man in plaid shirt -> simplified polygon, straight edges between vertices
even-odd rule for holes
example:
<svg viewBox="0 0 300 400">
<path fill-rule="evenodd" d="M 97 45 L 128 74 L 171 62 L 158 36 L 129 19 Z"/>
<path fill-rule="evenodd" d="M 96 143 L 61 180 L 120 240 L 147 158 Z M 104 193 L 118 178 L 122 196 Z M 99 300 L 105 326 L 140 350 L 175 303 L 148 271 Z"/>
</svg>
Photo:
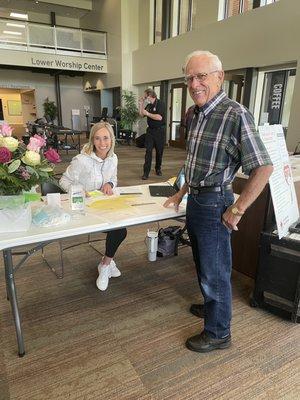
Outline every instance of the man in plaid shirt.
<svg viewBox="0 0 300 400">
<path fill-rule="evenodd" d="M 230 236 L 232 230 L 238 230 L 237 226 L 246 210 L 260 194 L 267 182 L 273 170 L 272 163 L 255 127 L 253 116 L 245 107 L 230 99 L 221 88 L 224 78 L 221 62 L 217 56 L 207 51 L 195 51 L 188 56 L 183 69 L 190 94 L 195 104 L 189 114 L 187 144 L 187 158 L 185 164 L 185 184 L 180 191 L 165 202 L 166 207 L 173 203 L 177 209 L 184 195 L 188 192 L 186 220 L 200 287 L 204 300 L 204 304 L 193 304 L 190 309 L 193 314 L 204 319 L 204 331 L 186 340 L 186 345 L 191 351 L 204 352 L 230 347 L 231 343 L 230 325 L 231 319 L 231 251 Z M 239 198 L 235 203 L 231 184 L 240 165 L 245 174 L 250 176 Z"/>
</svg>

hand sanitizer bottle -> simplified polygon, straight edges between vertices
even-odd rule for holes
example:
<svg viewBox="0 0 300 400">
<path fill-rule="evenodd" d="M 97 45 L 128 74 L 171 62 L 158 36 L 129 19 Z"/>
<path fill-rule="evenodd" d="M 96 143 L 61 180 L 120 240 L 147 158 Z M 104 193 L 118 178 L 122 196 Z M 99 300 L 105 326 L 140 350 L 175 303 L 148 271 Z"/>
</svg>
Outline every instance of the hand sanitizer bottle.
<svg viewBox="0 0 300 400">
<path fill-rule="evenodd" d="M 84 214 L 85 212 L 85 192 L 83 187 L 80 183 L 78 174 L 76 175 L 75 176 L 74 183 L 71 185 L 70 190 L 70 204 L 72 212 L 73 215 Z"/>
</svg>

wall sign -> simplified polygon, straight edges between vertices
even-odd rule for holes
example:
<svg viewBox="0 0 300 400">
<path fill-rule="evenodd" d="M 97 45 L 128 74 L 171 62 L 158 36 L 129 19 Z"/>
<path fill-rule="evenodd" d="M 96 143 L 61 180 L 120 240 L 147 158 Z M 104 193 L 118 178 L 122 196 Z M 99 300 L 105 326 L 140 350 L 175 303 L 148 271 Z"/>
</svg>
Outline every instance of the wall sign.
<svg viewBox="0 0 300 400">
<path fill-rule="evenodd" d="M 8 110 L 8 114 L 11 116 L 20 116 L 22 115 L 22 111 L 21 102 L 17 100 L 8 100 L 7 102 Z"/>
<path fill-rule="evenodd" d="M 3 50 L 0 60 L 0 64 L 21 66 L 28 67 L 52 69 L 67 70 L 97 73 L 107 73 L 107 60 L 105 59 L 91 58 L 72 56 L 48 54 L 44 53 L 43 54 L 39 53 L 26 52 L 7 50 Z"/>
</svg>

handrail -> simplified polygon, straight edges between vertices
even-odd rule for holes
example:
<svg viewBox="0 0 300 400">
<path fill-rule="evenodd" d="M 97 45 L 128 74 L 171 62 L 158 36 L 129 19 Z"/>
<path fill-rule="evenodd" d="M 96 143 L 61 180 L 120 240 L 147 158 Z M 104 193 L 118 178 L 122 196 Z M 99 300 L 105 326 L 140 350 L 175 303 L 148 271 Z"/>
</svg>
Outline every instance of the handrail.
<svg viewBox="0 0 300 400">
<path fill-rule="evenodd" d="M 5 18 L 0 18 L 0 48 L 25 51 L 35 51 L 54 54 L 62 54 L 86 57 L 99 58 L 103 59 L 107 57 L 106 32 L 87 30 L 83 30 L 79 28 L 73 28 L 61 26 L 52 26 L 41 23 L 35 23 Z"/>
</svg>

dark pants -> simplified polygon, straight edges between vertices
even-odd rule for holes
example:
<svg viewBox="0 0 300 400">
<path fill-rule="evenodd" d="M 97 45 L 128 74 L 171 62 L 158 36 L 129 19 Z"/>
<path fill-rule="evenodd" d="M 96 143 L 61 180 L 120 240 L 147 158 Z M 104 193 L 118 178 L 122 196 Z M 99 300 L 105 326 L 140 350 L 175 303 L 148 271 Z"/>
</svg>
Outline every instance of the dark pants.
<svg viewBox="0 0 300 400">
<path fill-rule="evenodd" d="M 195 195 L 190 194 L 188 198 L 186 215 L 187 221 L 187 228 L 192 247 L 193 255 L 196 267 L 200 288 L 204 298 L 204 329 L 207 334 L 214 338 L 223 338 L 230 334 L 231 310 L 231 273 L 232 263 L 230 238 L 231 232 L 222 222 L 222 215 L 228 206 L 232 204 L 234 200 L 231 190 L 223 193 L 212 192 Z"/>
<path fill-rule="evenodd" d="M 123 241 L 126 237 L 127 236 L 127 232 L 126 228 L 123 228 L 119 229 L 107 232 L 106 242 L 106 246 L 105 255 L 108 257 L 113 258 L 118 248 Z"/>
<path fill-rule="evenodd" d="M 152 152 L 154 147 L 156 151 L 156 157 L 155 170 L 160 172 L 161 168 L 162 160 L 165 138 L 165 127 L 162 128 L 154 128 L 156 129 L 147 128 L 145 139 L 145 143 L 146 151 L 145 156 L 144 171 L 144 175 L 148 176 L 150 172 L 151 168 L 152 158 Z"/>
</svg>

